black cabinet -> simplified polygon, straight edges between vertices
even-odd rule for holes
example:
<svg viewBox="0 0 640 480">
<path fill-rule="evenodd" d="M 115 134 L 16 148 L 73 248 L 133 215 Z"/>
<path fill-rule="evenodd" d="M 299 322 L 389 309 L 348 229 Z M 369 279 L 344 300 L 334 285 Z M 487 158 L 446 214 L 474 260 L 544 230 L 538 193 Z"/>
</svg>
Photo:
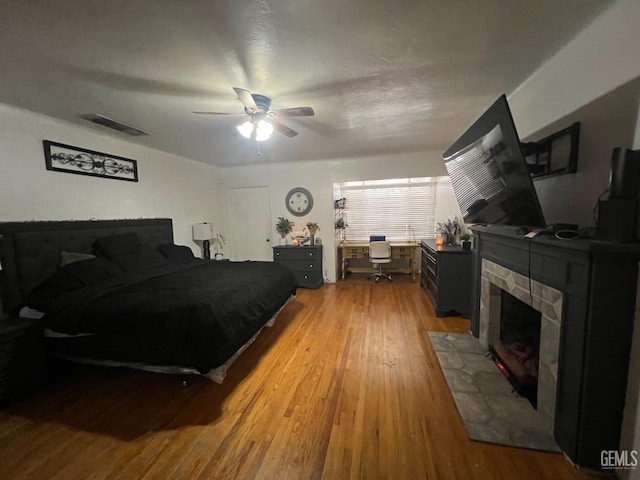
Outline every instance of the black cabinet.
<svg viewBox="0 0 640 480">
<path fill-rule="evenodd" d="M 433 302 L 437 316 L 458 315 L 469 317 L 471 312 L 472 290 L 472 268 L 473 264 L 471 251 L 463 250 L 461 246 L 451 246 L 445 245 L 437 246 L 434 240 L 422 240 L 421 245 L 421 284 Z"/>
<path fill-rule="evenodd" d="M 0 406 L 6 406 L 42 385 L 44 378 L 45 353 L 42 328 L 35 321 L 22 319 L 2 319 L 0 323 Z"/>
<path fill-rule="evenodd" d="M 319 288 L 323 283 L 323 275 L 322 260 L 323 252 L 321 244 L 313 246 L 279 246 L 273 247 L 273 257 L 274 261 L 284 265 L 290 269 L 296 278 L 299 287 L 310 288 Z"/>
</svg>

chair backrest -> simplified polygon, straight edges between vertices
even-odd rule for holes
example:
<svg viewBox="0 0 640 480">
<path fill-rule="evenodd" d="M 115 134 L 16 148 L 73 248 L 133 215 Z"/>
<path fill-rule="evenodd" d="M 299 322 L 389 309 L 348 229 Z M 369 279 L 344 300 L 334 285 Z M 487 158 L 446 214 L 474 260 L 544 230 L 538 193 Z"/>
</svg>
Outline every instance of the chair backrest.
<svg viewBox="0 0 640 480">
<path fill-rule="evenodd" d="M 369 258 L 375 259 L 390 258 L 391 254 L 391 246 L 389 241 L 373 241 L 375 242 L 370 242 L 369 247 Z"/>
</svg>

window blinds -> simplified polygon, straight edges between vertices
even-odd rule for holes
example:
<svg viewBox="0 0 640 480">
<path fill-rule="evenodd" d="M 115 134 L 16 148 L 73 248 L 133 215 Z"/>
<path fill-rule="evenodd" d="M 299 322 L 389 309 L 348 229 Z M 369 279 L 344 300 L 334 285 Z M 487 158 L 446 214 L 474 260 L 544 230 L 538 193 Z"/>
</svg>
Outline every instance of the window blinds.
<svg viewBox="0 0 640 480">
<path fill-rule="evenodd" d="M 436 181 L 430 178 L 412 178 L 387 180 L 348 182 L 341 185 L 341 196 L 347 200 L 345 238 L 355 241 L 369 241 L 370 235 L 385 235 L 387 240 L 396 241 L 435 237 Z"/>
</svg>

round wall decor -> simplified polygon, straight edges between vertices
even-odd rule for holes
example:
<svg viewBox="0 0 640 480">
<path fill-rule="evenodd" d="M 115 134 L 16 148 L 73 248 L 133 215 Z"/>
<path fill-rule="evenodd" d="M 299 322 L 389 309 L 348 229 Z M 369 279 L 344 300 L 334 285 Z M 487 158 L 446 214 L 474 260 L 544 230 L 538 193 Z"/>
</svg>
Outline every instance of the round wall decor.
<svg viewBox="0 0 640 480">
<path fill-rule="evenodd" d="M 300 187 L 295 187 L 286 194 L 285 201 L 286 207 L 291 214 L 297 216 L 303 216 L 309 213 L 313 206 L 313 198 L 311 194 L 307 189 Z"/>
</svg>

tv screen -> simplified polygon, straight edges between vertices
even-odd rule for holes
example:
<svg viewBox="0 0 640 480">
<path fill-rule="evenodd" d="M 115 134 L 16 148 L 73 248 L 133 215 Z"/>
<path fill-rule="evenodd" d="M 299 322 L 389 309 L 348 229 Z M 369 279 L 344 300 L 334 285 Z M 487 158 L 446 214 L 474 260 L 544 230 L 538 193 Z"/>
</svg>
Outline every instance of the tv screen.
<svg viewBox="0 0 640 480">
<path fill-rule="evenodd" d="M 527 227 L 544 227 L 546 224 L 505 95 L 501 95 L 496 101 L 443 155 L 446 166 L 465 224 L 508 225 Z"/>
</svg>

